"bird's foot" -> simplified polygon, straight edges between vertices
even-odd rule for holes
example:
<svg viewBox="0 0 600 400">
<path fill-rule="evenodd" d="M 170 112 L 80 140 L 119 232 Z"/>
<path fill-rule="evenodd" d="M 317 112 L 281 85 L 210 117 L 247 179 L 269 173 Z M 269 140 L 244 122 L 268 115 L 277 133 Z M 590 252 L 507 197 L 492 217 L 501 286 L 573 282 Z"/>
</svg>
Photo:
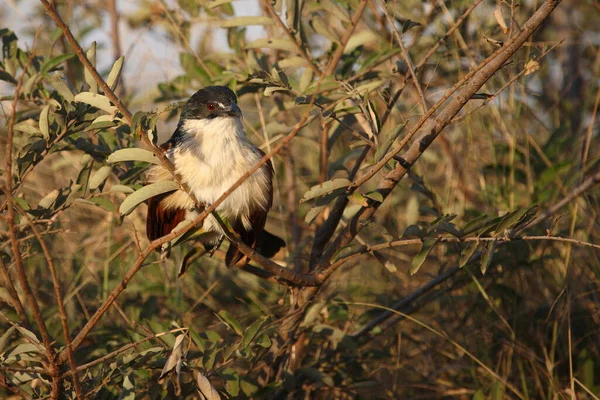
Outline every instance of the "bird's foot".
<svg viewBox="0 0 600 400">
<path fill-rule="evenodd" d="M 212 257 L 216 251 L 220 246 L 224 240 L 225 236 L 224 234 L 221 234 L 217 240 L 216 244 L 208 251 L 209 257 Z"/>
</svg>

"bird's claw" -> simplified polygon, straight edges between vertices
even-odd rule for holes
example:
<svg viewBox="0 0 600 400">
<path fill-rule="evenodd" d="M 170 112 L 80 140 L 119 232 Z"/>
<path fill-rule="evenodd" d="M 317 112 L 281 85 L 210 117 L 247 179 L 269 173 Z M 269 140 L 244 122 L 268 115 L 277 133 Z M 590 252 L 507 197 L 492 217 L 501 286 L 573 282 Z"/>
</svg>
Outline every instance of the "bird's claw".
<svg viewBox="0 0 600 400">
<path fill-rule="evenodd" d="M 220 246 L 224 240 L 225 236 L 224 234 L 221 234 L 217 240 L 217 243 L 209 250 L 208 254 L 212 259 L 212 257 L 216 251 Z"/>
</svg>

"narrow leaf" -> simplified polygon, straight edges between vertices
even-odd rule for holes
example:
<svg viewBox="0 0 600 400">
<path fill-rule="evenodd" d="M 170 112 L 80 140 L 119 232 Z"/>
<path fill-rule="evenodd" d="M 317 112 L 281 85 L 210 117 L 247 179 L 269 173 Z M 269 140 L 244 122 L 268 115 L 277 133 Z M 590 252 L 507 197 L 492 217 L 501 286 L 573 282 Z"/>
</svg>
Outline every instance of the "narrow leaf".
<svg viewBox="0 0 600 400">
<path fill-rule="evenodd" d="M 75 99 L 73 93 L 64 79 L 64 75 L 60 72 L 56 72 L 50 76 L 50 83 L 56 90 L 66 101 L 71 102 Z"/>
<path fill-rule="evenodd" d="M 89 180 L 88 187 L 90 190 L 94 190 L 98 188 L 107 178 L 111 174 L 112 170 L 112 166 L 102 166 L 91 176 Z"/>
<path fill-rule="evenodd" d="M 342 178 L 340 179 L 336 179 L 330 180 L 318 185 L 311 187 L 311 189 L 305 193 L 300 202 L 305 202 L 311 199 L 325 195 L 334 191 L 341 188 L 345 188 L 353 184 L 348 179 Z"/>
<path fill-rule="evenodd" d="M 459 262 L 459 267 L 461 268 L 465 266 L 474 253 L 480 243 L 477 241 L 471 241 L 466 244 L 465 248 L 461 251 Z"/>
<path fill-rule="evenodd" d="M 217 315 L 219 319 L 227 325 L 233 330 L 240 336 L 243 336 L 243 332 L 242 328 L 238 322 L 226 311 L 222 309 Z"/>
<path fill-rule="evenodd" d="M 418 271 L 433 248 L 438 241 L 438 238 L 428 238 L 424 240 L 424 241 L 421 249 L 417 255 L 415 256 L 411 262 L 411 266 L 409 271 L 411 275 L 415 274 Z"/>
<path fill-rule="evenodd" d="M 116 107 L 112 106 L 109 99 L 105 96 L 99 94 L 95 94 L 90 92 L 82 92 L 75 95 L 74 100 L 78 102 L 82 102 L 90 105 L 100 109 L 109 113 L 113 113 L 116 109 Z"/>
<path fill-rule="evenodd" d="M 50 135 L 49 132 L 50 132 L 49 125 L 49 114 L 50 106 L 46 105 L 43 109 L 40 114 L 39 121 L 39 127 L 44 139 L 48 140 Z"/>
<path fill-rule="evenodd" d="M 218 392 L 212 385 L 206 376 L 200 372 L 196 372 L 196 382 L 198 386 L 198 391 L 202 399 L 209 400 L 220 400 L 221 398 Z"/>
<path fill-rule="evenodd" d="M 160 163 L 156 156 L 150 151 L 138 148 L 128 148 L 124 149 L 121 149 L 111 153 L 107 159 L 107 163 L 114 163 L 128 161 L 138 161 L 150 163 L 159 165 Z"/>
<path fill-rule="evenodd" d="M 496 245 L 496 241 L 492 240 L 486 244 L 483 255 L 481 261 L 481 272 L 484 276 L 486 272 L 491 263 Z"/>
<path fill-rule="evenodd" d="M 225 20 L 220 23 L 220 27 L 225 28 L 244 26 L 257 25 L 271 25 L 274 23 L 272 19 L 268 17 L 264 16 L 241 16 Z"/>
<path fill-rule="evenodd" d="M 124 200 L 119 209 L 120 214 L 124 216 L 130 213 L 141 203 L 152 197 L 179 189 L 179 187 L 177 183 L 173 181 L 161 181 L 141 188 L 130 195 Z"/>
<path fill-rule="evenodd" d="M 89 91 L 95 94 L 99 93 L 98 92 L 98 87 L 97 83 L 90 72 L 89 72 L 87 68 L 84 68 L 84 78 L 89 87 Z M 89 49 L 86 53 L 88 59 L 95 68 L 96 66 L 96 43 L 97 42 L 93 41 Z"/>
<path fill-rule="evenodd" d="M 253 340 L 264 323 L 268 320 L 269 316 L 263 316 L 256 321 L 249 327 L 245 330 L 241 343 L 241 348 L 242 350 L 246 349 L 251 342 Z"/>
<path fill-rule="evenodd" d="M 74 57 L 76 55 L 73 53 L 68 53 L 66 54 L 62 54 L 53 58 L 52 58 L 44 63 L 40 70 L 40 73 L 44 74 L 49 72 L 56 67 L 65 61 L 70 59 Z"/>
<path fill-rule="evenodd" d="M 108 86 L 113 90 L 115 89 L 118 83 L 121 73 L 123 66 L 124 60 L 124 56 L 122 56 L 117 59 L 113 65 L 106 81 Z"/>
</svg>

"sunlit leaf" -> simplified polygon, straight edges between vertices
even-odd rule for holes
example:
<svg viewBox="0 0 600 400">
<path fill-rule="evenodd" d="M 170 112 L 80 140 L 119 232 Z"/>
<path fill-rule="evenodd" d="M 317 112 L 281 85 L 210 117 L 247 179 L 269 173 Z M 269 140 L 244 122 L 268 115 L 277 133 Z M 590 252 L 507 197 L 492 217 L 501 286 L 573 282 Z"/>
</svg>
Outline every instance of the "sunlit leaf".
<svg viewBox="0 0 600 400">
<path fill-rule="evenodd" d="M 305 202 L 312 199 L 323 196 L 336 190 L 348 187 L 353 183 L 348 180 L 344 178 L 335 179 L 324 182 L 321 184 L 313 186 L 310 190 L 306 192 L 300 202 Z"/>
<path fill-rule="evenodd" d="M 100 109 L 109 113 L 113 113 L 116 109 L 116 107 L 112 106 L 109 99 L 105 96 L 99 94 L 95 94 L 90 92 L 82 92 L 75 95 L 74 100 L 78 102 L 82 102 L 90 105 Z"/>
<path fill-rule="evenodd" d="M 220 400 L 221 398 L 218 392 L 212 385 L 208 379 L 205 375 L 199 372 L 195 372 L 196 381 L 198 388 L 198 392 L 202 399 L 207 400 Z"/>
<path fill-rule="evenodd" d="M 106 81 L 107 85 L 113 90 L 115 90 L 115 89 L 118 84 L 121 74 L 124 62 L 124 56 L 122 56 L 117 59 L 113 65 Z"/>
<path fill-rule="evenodd" d="M 84 78 L 89 87 L 89 91 L 94 94 L 98 93 L 98 87 L 97 83 L 90 72 L 89 72 L 87 68 L 84 68 Z M 96 43 L 94 40 L 86 53 L 87 58 L 94 67 L 96 67 Z"/>
<path fill-rule="evenodd" d="M 120 149 L 110 154 L 106 161 L 109 163 L 114 163 L 128 161 L 137 161 L 160 165 L 160 162 L 155 155 L 151 152 L 147 150 L 138 148 L 126 148 L 124 149 Z"/>
<path fill-rule="evenodd" d="M 272 19 L 268 17 L 264 16 L 239 16 L 241 17 L 236 17 L 221 21 L 219 25 L 223 28 L 236 27 L 242 26 L 257 25 L 271 25 L 274 23 Z"/>
<path fill-rule="evenodd" d="M 160 181 L 147 186 L 145 186 L 131 194 L 124 200 L 119 208 L 120 214 L 124 216 L 132 212 L 137 206 L 151 197 L 152 197 L 179 189 L 179 185 L 173 181 Z"/>
<path fill-rule="evenodd" d="M 94 190 L 98 188 L 107 178 L 112 172 L 112 167 L 108 166 L 102 166 L 90 177 L 89 181 L 88 186 L 90 190 Z"/>
</svg>

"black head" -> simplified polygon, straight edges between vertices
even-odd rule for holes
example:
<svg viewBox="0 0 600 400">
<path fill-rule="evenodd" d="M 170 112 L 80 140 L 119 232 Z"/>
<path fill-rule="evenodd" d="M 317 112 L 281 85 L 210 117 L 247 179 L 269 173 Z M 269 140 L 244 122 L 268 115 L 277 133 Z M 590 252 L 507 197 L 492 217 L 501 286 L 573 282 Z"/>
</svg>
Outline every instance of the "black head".
<svg viewBox="0 0 600 400">
<path fill-rule="evenodd" d="M 242 113 L 236 103 L 237 99 L 236 95 L 228 86 L 208 86 L 196 92 L 186 103 L 181 114 L 181 119 L 210 119 L 218 117 L 227 116 L 242 118 Z"/>
</svg>

